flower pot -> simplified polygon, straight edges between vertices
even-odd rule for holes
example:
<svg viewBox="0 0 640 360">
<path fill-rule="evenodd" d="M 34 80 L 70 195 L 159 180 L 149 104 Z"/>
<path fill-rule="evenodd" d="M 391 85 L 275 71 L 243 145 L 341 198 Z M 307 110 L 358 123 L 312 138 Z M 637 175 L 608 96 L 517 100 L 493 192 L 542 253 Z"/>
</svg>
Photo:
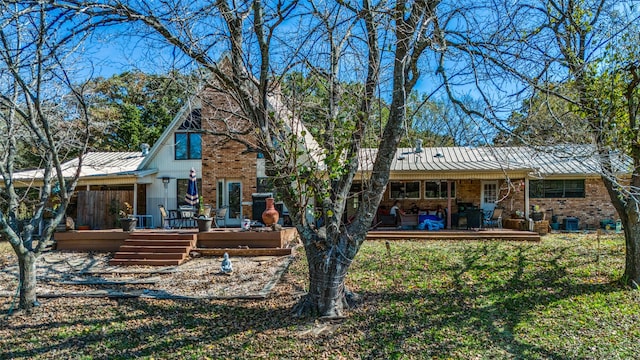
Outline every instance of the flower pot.
<svg viewBox="0 0 640 360">
<path fill-rule="evenodd" d="M 266 198 L 266 209 L 262 214 L 262 218 L 263 222 L 266 226 L 270 226 L 276 223 L 279 219 L 279 214 L 274 205 L 274 198 Z"/>
<path fill-rule="evenodd" d="M 531 215 L 532 220 L 535 221 L 540 221 L 544 219 L 544 213 L 540 212 L 533 212 Z"/>
<path fill-rule="evenodd" d="M 137 220 L 136 218 L 121 218 L 119 220 L 123 231 L 128 232 L 134 231 L 136 226 Z"/>
<path fill-rule="evenodd" d="M 211 230 L 212 223 L 213 219 L 211 218 L 198 218 L 197 220 L 198 228 L 199 232 L 207 232 Z"/>
</svg>

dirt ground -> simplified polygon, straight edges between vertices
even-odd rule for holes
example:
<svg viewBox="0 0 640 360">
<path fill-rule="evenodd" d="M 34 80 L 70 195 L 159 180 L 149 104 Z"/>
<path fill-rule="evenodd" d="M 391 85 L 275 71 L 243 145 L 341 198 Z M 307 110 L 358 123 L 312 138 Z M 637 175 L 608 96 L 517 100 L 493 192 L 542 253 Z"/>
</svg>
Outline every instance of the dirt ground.
<svg viewBox="0 0 640 360">
<path fill-rule="evenodd" d="M 223 299 L 228 298 L 265 298 L 286 270 L 294 256 L 276 257 L 232 257 L 233 272 L 227 275 L 222 273 L 220 269 L 222 257 L 195 257 L 178 266 L 159 267 L 155 266 L 109 266 L 108 262 L 112 255 L 108 253 L 84 253 L 51 251 L 44 253 L 37 261 L 37 292 L 39 297 L 99 297 L 103 296 L 118 297 L 179 298 Z M 0 255 L 0 296 L 11 297 L 15 295 L 18 283 L 18 269 L 15 255 Z"/>
</svg>

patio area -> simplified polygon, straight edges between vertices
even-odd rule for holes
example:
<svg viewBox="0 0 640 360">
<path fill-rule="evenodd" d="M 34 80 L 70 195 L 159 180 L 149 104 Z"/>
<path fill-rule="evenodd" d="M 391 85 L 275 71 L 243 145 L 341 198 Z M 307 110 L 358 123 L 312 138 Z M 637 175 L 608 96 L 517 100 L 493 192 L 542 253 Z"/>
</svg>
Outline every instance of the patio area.
<svg viewBox="0 0 640 360">
<path fill-rule="evenodd" d="M 196 239 L 190 251 L 197 251 L 204 255 L 213 255 L 217 256 L 226 251 L 235 256 L 287 255 L 283 252 L 291 252 L 292 245 L 297 243 L 297 231 L 293 228 L 284 228 L 280 231 L 271 231 L 265 228 L 248 231 L 244 231 L 239 228 L 219 228 L 206 232 L 199 232 L 195 229 L 143 229 L 132 232 L 124 232 L 120 229 L 67 231 L 55 233 L 56 249 L 68 251 L 94 251 L 117 252 L 132 236 L 141 241 L 155 239 L 160 242 L 173 240 L 184 235 L 191 235 Z M 423 230 L 382 229 L 372 230 L 367 234 L 367 240 L 406 240 L 413 239 L 436 240 L 486 240 L 509 241 L 540 241 L 540 234 L 535 232 L 506 229 L 452 230 L 427 231 Z"/>
<path fill-rule="evenodd" d="M 381 228 L 376 230 L 371 230 L 367 235 L 367 240 L 411 240 L 415 239 L 428 240 L 485 240 L 508 241 L 540 241 L 540 234 L 536 232 L 525 231 L 501 228 L 491 228 L 455 230 L 446 229 L 434 231 L 416 230 L 388 229 Z"/>
<path fill-rule="evenodd" d="M 285 228 L 279 231 L 271 231 L 265 228 L 248 231 L 243 231 L 238 228 L 217 228 L 207 232 L 199 232 L 195 229 L 143 229 L 130 232 L 125 232 L 120 229 L 96 230 L 84 230 L 60 232 L 54 234 L 55 250 L 86 252 L 113 252 L 112 265 L 156 265 L 160 266 L 179 265 L 188 259 L 194 252 L 201 256 L 220 256 L 226 252 L 233 256 L 284 256 L 292 254 L 294 246 L 297 242 L 297 231 L 293 228 Z"/>
</svg>

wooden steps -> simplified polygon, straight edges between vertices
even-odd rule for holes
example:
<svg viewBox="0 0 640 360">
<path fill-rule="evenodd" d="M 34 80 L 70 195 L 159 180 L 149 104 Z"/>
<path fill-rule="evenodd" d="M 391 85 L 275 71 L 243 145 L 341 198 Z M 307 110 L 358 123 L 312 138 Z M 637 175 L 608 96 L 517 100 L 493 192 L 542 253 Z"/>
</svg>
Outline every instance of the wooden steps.
<svg viewBox="0 0 640 360">
<path fill-rule="evenodd" d="M 197 240 L 197 234 L 193 233 L 184 233 L 160 232 L 156 233 L 148 232 L 131 232 L 109 263 L 111 265 L 139 265 L 164 266 L 181 265 L 188 257 L 190 252 L 196 244 Z"/>
</svg>

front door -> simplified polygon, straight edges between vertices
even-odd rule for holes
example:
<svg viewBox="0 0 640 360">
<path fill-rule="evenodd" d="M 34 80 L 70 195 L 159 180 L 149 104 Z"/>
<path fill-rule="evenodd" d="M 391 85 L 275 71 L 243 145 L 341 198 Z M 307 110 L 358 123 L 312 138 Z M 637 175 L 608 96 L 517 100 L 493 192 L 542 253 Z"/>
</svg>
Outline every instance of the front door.
<svg viewBox="0 0 640 360">
<path fill-rule="evenodd" d="M 225 206 L 228 208 L 226 215 L 225 225 L 231 227 L 241 225 L 243 217 L 242 210 L 242 185 L 240 181 L 230 180 L 218 180 L 218 207 Z"/>
<path fill-rule="evenodd" d="M 482 184 L 481 203 L 480 205 L 485 215 L 492 213 L 496 205 L 496 201 L 498 200 L 498 181 L 483 181 Z"/>
</svg>

